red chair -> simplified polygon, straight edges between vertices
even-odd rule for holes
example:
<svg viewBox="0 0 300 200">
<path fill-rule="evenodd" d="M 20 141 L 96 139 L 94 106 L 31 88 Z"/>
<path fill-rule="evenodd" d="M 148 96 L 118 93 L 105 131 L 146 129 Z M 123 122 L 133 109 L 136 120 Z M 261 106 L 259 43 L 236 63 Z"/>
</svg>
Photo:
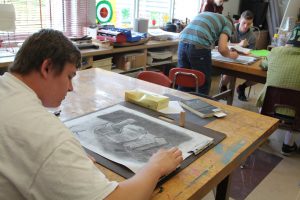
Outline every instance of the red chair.
<svg viewBox="0 0 300 200">
<path fill-rule="evenodd" d="M 195 88 L 195 92 L 198 93 L 199 89 L 199 87 L 203 86 L 205 82 L 205 74 L 202 72 L 197 70 L 182 68 L 172 68 L 169 73 L 169 77 L 173 82 L 173 86 L 171 87 L 175 88 L 175 86 L 186 87 L 191 88 Z"/>
<path fill-rule="evenodd" d="M 172 82 L 167 76 L 160 72 L 150 71 L 141 71 L 137 76 L 138 79 L 153 83 L 163 86 L 167 87 L 171 87 Z"/>
</svg>

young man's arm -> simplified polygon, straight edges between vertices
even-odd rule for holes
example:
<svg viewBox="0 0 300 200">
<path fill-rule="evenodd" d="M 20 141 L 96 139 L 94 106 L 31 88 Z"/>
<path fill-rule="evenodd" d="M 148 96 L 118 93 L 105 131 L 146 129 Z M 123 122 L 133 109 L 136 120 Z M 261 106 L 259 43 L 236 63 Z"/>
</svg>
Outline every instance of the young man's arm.
<svg viewBox="0 0 300 200">
<path fill-rule="evenodd" d="M 129 179 L 119 183 L 118 187 L 109 195 L 107 196 L 106 200 L 121 199 L 125 197 L 132 200 L 144 199 L 148 199 L 150 198 L 155 187 L 158 181 L 161 177 L 170 173 L 175 170 L 177 166 L 181 163 L 183 159 L 182 156 L 182 152 L 177 148 L 172 148 L 168 150 L 160 150 L 151 157 L 149 161 L 136 175 Z"/>
<path fill-rule="evenodd" d="M 227 57 L 232 59 L 236 59 L 238 57 L 238 53 L 235 51 L 230 51 L 228 47 L 228 35 L 224 33 L 221 33 L 221 34 L 219 38 L 218 46 L 218 50 L 222 56 Z"/>
</svg>

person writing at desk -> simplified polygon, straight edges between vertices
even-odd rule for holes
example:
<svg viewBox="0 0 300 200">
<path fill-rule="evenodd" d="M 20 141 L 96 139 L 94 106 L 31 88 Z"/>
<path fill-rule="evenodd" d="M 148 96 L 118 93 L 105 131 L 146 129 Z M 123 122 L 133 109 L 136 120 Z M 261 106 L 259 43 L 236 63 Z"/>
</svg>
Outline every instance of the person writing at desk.
<svg viewBox="0 0 300 200">
<path fill-rule="evenodd" d="M 181 32 L 180 36 L 180 40 L 178 48 L 178 65 L 179 67 L 195 69 L 200 71 L 205 74 L 205 83 L 203 87 L 199 88 L 199 92 L 204 94 L 208 94 L 210 89 L 211 81 L 211 68 L 212 62 L 211 53 L 211 49 L 213 49 L 216 41 L 218 40 L 218 50 L 222 56 L 234 59 L 236 59 L 238 56 L 237 52 L 229 50 L 228 45 L 228 41 L 233 31 L 233 25 L 232 20 L 220 14 L 209 12 L 205 12 L 197 15 L 187 27 Z"/>
<path fill-rule="evenodd" d="M 70 131 L 58 118 L 49 112 L 45 107 L 58 107 L 68 92 L 73 90 L 72 80 L 81 64 L 81 58 L 80 51 L 61 32 L 49 29 L 43 29 L 29 37 L 22 45 L 9 69 L 0 79 L 0 195 L 0 199 L 105 199 L 121 199 L 125 196 L 131 199 L 149 199 L 160 177 L 166 175 L 175 170 L 182 160 L 182 152 L 176 148 L 165 150 L 160 150 L 152 156 L 146 165 L 133 177 L 120 183 L 110 181 L 99 171 Z"/>
<path fill-rule="evenodd" d="M 272 86 L 291 89 L 300 91 L 300 24 L 293 29 L 292 34 L 289 39 L 286 46 L 273 48 L 267 58 L 267 59 L 262 62 L 262 67 L 267 70 L 267 77 L 266 82 L 260 95 L 257 101 L 257 106 L 262 107 L 265 96 L 266 90 L 268 86 Z M 297 146 L 294 138 L 292 132 L 286 132 L 284 141 L 282 147 L 281 154 L 288 156 L 293 152 L 297 151 Z M 295 117 L 295 110 L 293 109 L 279 107 L 281 108 L 276 109 L 276 113 L 287 116 Z"/>
<path fill-rule="evenodd" d="M 256 37 L 254 33 L 251 28 L 251 27 L 253 23 L 254 16 L 252 12 L 248 10 L 245 10 L 241 15 L 240 20 L 239 18 L 239 23 L 235 24 L 235 30 L 233 35 L 231 36 L 230 41 L 231 42 L 242 47 L 251 49 L 255 49 L 256 41 Z M 242 101 L 247 101 L 247 98 L 245 94 L 245 90 L 246 88 L 256 84 L 255 82 L 251 81 L 245 81 L 245 82 L 237 87 L 238 99 Z M 227 86 L 231 79 L 231 77 L 226 75 L 223 75 L 222 77 L 220 93 L 227 90 Z"/>
</svg>

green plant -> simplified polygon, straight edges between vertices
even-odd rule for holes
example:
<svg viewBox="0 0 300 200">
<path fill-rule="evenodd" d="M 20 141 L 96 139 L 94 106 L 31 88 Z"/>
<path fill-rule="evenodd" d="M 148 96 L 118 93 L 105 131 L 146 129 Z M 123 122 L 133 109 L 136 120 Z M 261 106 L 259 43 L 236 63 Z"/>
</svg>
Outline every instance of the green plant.
<svg viewBox="0 0 300 200">
<path fill-rule="evenodd" d="M 130 16 L 130 13 L 129 8 L 124 8 L 124 10 L 123 8 L 121 12 L 122 14 L 122 19 L 124 20 L 128 20 Z"/>
</svg>

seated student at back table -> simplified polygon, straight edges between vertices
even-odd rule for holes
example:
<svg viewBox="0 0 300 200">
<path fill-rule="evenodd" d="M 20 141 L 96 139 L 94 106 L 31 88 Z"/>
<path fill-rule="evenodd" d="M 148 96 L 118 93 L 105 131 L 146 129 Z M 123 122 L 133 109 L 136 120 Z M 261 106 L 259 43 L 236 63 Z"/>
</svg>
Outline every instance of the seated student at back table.
<svg viewBox="0 0 300 200">
<path fill-rule="evenodd" d="M 266 90 L 268 86 L 274 86 L 283 88 L 287 88 L 296 90 L 300 90 L 300 24 L 296 27 L 295 27 L 290 38 L 287 43 L 287 46 L 273 48 L 267 58 L 268 59 L 261 63 L 263 68 L 268 69 L 266 82 L 257 102 L 257 107 L 262 107 L 265 95 Z M 286 132 L 284 141 L 282 147 L 281 153 L 287 156 L 296 151 L 297 150 L 297 146 L 291 132 Z M 280 114 L 289 116 L 294 117 L 296 111 L 288 108 L 279 108 L 275 111 Z"/>
<path fill-rule="evenodd" d="M 205 74 L 205 83 L 203 87 L 199 88 L 199 92 L 204 94 L 208 94 L 210 89 L 211 81 L 211 68 L 212 62 L 211 53 L 211 49 L 213 49 L 216 41 L 218 40 L 218 51 L 225 57 L 236 59 L 238 56 L 237 52 L 231 51 L 228 48 L 228 41 L 234 29 L 232 21 L 224 16 L 216 13 L 208 12 L 204 12 L 197 15 L 187 26 L 180 34 L 180 41 L 178 47 L 178 65 L 179 67 L 195 69 L 200 71 Z"/>
<path fill-rule="evenodd" d="M 240 46 L 246 48 L 255 49 L 256 41 L 256 37 L 251 28 L 251 27 L 253 23 L 254 16 L 252 12 L 248 10 L 247 10 L 242 13 L 240 18 L 239 23 L 235 24 L 235 31 L 233 35 L 232 35 L 230 39 L 231 43 L 235 43 Z M 237 87 L 238 99 L 242 101 L 247 101 L 247 99 L 245 95 L 245 89 L 250 86 L 254 85 L 257 83 L 250 81 L 245 81 L 245 82 Z M 227 90 L 227 86 L 230 81 L 231 77 L 226 75 L 222 76 L 221 88 L 220 92 L 226 91 Z"/>
<path fill-rule="evenodd" d="M 223 3 L 229 1 L 227 0 L 200 0 L 200 11 L 199 11 L 200 13 L 205 12 L 212 12 L 222 14 L 223 8 Z"/>
<path fill-rule="evenodd" d="M 149 199 L 160 177 L 172 172 L 182 162 L 182 152 L 176 148 L 161 150 L 154 154 L 144 168 L 131 178 L 119 183 L 107 179 L 87 156 L 80 144 L 73 135 L 57 117 L 47 111 L 46 107 L 58 107 L 68 92 L 73 90 L 72 79 L 76 74 L 76 70 L 80 67 L 81 59 L 80 51 L 61 32 L 49 29 L 44 29 L 29 37 L 22 45 L 7 73 L 0 77 L 0 178 L 0 199 L 73 199 L 121 199 L 125 196 L 130 199 Z"/>
</svg>

